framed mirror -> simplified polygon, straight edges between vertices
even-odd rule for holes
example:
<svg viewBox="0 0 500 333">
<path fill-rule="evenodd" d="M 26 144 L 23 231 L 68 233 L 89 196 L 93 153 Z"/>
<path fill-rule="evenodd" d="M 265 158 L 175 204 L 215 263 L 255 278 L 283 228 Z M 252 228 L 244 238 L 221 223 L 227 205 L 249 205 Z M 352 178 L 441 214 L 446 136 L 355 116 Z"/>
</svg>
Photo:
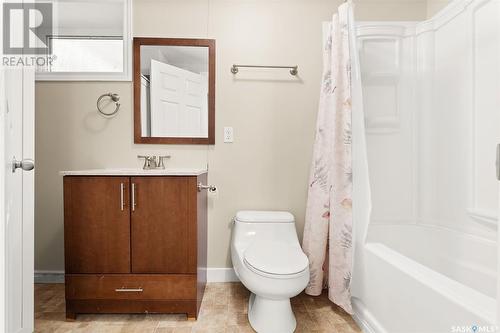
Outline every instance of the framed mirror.
<svg viewBox="0 0 500 333">
<path fill-rule="evenodd" d="M 134 70 L 134 143 L 157 144 L 215 144 L 215 40 L 207 39 L 150 38 L 133 38 Z"/>
</svg>

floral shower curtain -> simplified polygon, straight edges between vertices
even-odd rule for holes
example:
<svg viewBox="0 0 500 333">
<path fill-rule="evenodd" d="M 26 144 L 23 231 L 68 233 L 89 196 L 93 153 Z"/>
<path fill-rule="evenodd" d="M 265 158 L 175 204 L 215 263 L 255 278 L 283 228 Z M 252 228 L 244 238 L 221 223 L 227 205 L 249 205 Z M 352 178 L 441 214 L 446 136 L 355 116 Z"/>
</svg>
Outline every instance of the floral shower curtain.
<svg viewBox="0 0 500 333">
<path fill-rule="evenodd" d="M 329 299 L 351 314 L 352 312 L 350 289 L 353 257 L 352 244 L 352 186 L 351 131 L 351 59 L 349 49 L 349 24 L 351 3 L 343 3 L 324 32 L 323 55 L 323 76 L 320 95 L 320 101 L 312 165 L 310 176 L 303 244 L 303 248 L 310 261 L 310 281 L 305 292 L 310 295 L 319 295 L 327 286 Z"/>
</svg>

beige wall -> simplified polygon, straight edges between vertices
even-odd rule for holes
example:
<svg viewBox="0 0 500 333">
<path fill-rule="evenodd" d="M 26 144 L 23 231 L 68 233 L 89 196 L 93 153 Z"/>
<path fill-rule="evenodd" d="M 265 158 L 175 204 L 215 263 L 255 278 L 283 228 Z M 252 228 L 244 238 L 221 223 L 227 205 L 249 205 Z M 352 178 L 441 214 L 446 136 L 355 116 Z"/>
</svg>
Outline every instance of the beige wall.
<svg viewBox="0 0 500 333">
<path fill-rule="evenodd" d="M 209 267 L 229 267 L 230 220 L 238 209 L 287 209 L 295 214 L 300 235 L 303 229 L 308 175 L 312 149 L 322 67 L 321 50 L 321 22 L 329 19 L 341 0 L 213 0 L 208 1 L 136 0 L 134 4 L 134 35 L 166 37 L 208 37 L 217 39 L 216 146 L 133 145 L 132 132 L 132 84 L 128 82 L 40 82 L 36 84 L 36 270 L 63 270 L 62 178 L 58 175 L 59 170 L 94 168 L 123 167 L 141 167 L 136 155 L 140 153 L 168 153 L 173 156 L 168 165 L 179 167 L 196 167 L 209 165 L 209 182 L 218 185 L 219 195 L 210 197 L 209 208 Z M 358 0 L 356 18 L 363 20 L 420 20 L 426 17 L 426 3 L 407 0 Z M 299 75 L 296 80 L 285 72 L 275 71 L 257 75 L 249 75 L 242 72 L 234 78 L 229 69 L 234 62 L 258 64 L 299 64 Z M 104 92 L 115 92 L 121 95 L 122 108 L 116 117 L 109 119 L 100 118 L 95 109 L 96 98 Z M 223 126 L 234 126 L 235 143 L 225 145 L 221 139 Z"/>
<path fill-rule="evenodd" d="M 427 18 L 431 18 L 433 16 L 447 5 L 452 0 L 427 0 Z"/>
</svg>

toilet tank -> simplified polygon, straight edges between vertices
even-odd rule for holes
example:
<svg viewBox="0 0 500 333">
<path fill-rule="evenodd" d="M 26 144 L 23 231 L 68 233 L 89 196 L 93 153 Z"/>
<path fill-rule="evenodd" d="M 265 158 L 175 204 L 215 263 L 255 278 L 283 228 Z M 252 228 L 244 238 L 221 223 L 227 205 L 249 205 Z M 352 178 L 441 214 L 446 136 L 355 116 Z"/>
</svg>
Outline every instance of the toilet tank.
<svg viewBox="0 0 500 333">
<path fill-rule="evenodd" d="M 286 241 L 287 243 L 298 242 L 294 217 L 291 213 L 283 211 L 239 211 L 234 218 L 234 223 L 232 233 L 232 242 L 236 245 L 245 247 L 257 239 L 274 240 Z"/>
</svg>

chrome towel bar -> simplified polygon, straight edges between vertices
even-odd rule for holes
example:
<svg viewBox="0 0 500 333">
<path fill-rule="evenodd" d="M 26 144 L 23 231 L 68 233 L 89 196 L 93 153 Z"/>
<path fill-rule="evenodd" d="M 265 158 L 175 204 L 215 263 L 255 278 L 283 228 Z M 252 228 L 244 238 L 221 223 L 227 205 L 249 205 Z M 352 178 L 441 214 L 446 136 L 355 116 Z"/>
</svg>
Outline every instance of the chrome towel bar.
<svg viewBox="0 0 500 333">
<path fill-rule="evenodd" d="M 233 64 L 231 68 L 231 73 L 236 74 L 239 72 L 239 68 L 261 68 L 282 69 L 290 69 L 290 74 L 294 76 L 298 74 L 298 67 L 297 65 L 293 66 L 284 66 L 264 65 L 245 65 Z"/>
</svg>

